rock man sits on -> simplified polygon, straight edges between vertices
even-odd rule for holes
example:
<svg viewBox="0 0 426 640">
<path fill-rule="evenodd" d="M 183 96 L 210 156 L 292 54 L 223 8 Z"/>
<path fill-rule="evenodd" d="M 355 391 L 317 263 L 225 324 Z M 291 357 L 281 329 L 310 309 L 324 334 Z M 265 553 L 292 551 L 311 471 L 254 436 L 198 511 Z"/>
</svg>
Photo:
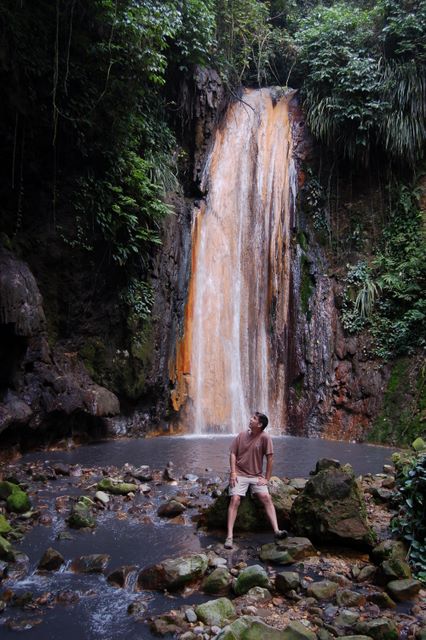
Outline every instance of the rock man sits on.
<svg viewBox="0 0 426 640">
<path fill-rule="evenodd" d="M 287 537 L 287 531 L 279 530 L 275 508 L 268 490 L 268 483 L 272 475 L 273 457 L 273 445 L 271 437 L 264 431 L 268 424 L 268 419 L 266 415 L 256 412 L 249 421 L 249 429 L 238 434 L 232 442 L 230 450 L 230 474 L 229 493 L 231 497 L 228 510 L 227 531 L 227 536 L 224 544 L 225 548 L 231 549 L 233 545 L 233 530 L 241 498 L 246 495 L 249 486 L 252 493 L 256 495 L 263 505 L 274 532 L 276 539 Z M 263 476 L 263 460 L 266 456 L 266 472 Z"/>
</svg>

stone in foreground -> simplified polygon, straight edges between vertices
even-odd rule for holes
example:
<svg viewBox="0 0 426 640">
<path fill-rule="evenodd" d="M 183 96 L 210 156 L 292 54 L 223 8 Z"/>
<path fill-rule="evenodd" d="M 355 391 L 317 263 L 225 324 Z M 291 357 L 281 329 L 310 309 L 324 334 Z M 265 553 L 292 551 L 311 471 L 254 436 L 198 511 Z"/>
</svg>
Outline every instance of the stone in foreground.
<svg viewBox="0 0 426 640">
<path fill-rule="evenodd" d="M 138 580 L 138 587 L 144 589 L 165 590 L 177 590 L 192 582 L 194 582 L 203 576 L 207 569 L 208 565 L 208 557 L 204 554 L 194 554 L 171 559 L 167 559 L 160 563 L 146 568 L 139 573 Z"/>
<path fill-rule="evenodd" d="M 264 568 L 259 565 L 252 565 L 242 570 L 239 575 L 234 586 L 235 593 L 238 595 L 242 595 L 248 592 L 253 586 L 266 587 L 270 586 L 268 576 Z"/>
<path fill-rule="evenodd" d="M 225 598 L 221 598 L 209 601 L 195 607 L 195 612 L 199 620 L 201 620 L 204 624 L 215 625 L 222 627 L 228 623 L 236 614 L 235 607 L 229 599 Z"/>
<path fill-rule="evenodd" d="M 315 550 L 310 540 L 304 537 L 288 537 L 286 539 L 264 545 L 261 547 L 260 558 L 263 562 L 272 562 L 272 563 L 285 565 L 290 564 L 309 556 L 315 554 Z"/>
<path fill-rule="evenodd" d="M 356 627 L 356 631 L 361 634 L 365 635 L 376 640 L 398 640 L 399 636 L 395 623 L 391 620 L 387 618 L 379 618 L 359 623 Z"/>
<path fill-rule="evenodd" d="M 417 595 L 421 588 L 421 584 L 418 580 L 412 579 L 404 579 L 400 580 L 395 580 L 388 583 L 387 588 L 392 598 L 399 601 L 411 600 Z"/>
</svg>

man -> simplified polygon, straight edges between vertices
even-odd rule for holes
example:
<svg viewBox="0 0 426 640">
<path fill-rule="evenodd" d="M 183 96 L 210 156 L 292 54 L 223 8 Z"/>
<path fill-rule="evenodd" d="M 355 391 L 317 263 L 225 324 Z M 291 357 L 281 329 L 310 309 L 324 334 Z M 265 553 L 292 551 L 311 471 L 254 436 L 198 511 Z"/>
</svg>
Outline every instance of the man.
<svg viewBox="0 0 426 640">
<path fill-rule="evenodd" d="M 230 450 L 230 474 L 229 493 L 231 497 L 228 512 L 228 524 L 227 536 L 224 546 L 230 550 L 233 545 L 233 529 L 241 499 L 246 494 L 249 486 L 252 494 L 255 494 L 262 503 L 277 539 L 287 537 L 287 532 L 278 528 L 276 512 L 267 486 L 272 474 L 273 456 L 273 445 L 271 437 L 263 432 L 269 423 L 266 415 L 256 412 L 250 420 L 248 431 L 239 433 L 233 441 Z M 263 477 L 263 460 L 266 456 L 266 473 Z"/>
</svg>

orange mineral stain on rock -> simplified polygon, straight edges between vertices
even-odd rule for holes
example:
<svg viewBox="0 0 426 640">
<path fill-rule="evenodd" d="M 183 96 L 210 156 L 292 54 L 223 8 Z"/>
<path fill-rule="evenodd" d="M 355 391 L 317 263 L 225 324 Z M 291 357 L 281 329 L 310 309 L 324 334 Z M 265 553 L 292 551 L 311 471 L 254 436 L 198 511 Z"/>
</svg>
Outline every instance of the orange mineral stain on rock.
<svg viewBox="0 0 426 640">
<path fill-rule="evenodd" d="M 222 431 L 234 433 L 244 428 L 252 410 L 268 413 L 274 432 L 285 431 L 287 419 L 287 386 L 286 374 L 290 295 L 290 250 L 292 213 L 297 187 L 297 176 L 292 157 L 292 139 L 288 105 L 293 93 L 285 95 L 264 89 L 246 91 L 241 100 L 230 106 L 222 126 L 218 130 L 203 174 L 202 187 L 207 193 L 205 207 L 194 212 L 192 239 L 192 268 L 182 337 L 176 346 L 176 357 L 170 368 L 170 378 L 175 383 L 171 398 L 174 409 L 178 411 L 185 430 L 201 433 Z"/>
</svg>

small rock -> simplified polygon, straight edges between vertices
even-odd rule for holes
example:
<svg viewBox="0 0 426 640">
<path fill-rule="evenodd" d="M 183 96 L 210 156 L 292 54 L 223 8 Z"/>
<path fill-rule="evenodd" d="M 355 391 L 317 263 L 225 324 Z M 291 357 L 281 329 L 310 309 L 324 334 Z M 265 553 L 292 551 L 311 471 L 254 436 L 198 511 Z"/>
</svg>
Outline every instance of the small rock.
<svg viewBox="0 0 426 640">
<path fill-rule="evenodd" d="M 398 601 L 403 601 L 412 599 L 417 595 L 421 588 L 421 582 L 414 579 L 405 579 L 401 580 L 395 580 L 388 583 L 387 588 L 392 598 Z"/>
<path fill-rule="evenodd" d="M 361 634 L 368 636 L 376 640 L 398 640 L 399 636 L 395 623 L 391 620 L 387 618 L 379 618 L 361 622 L 356 625 L 356 631 Z"/>
<path fill-rule="evenodd" d="M 38 565 L 38 570 L 51 571 L 56 571 L 61 567 L 64 562 L 64 557 L 59 552 L 52 548 L 48 548 L 45 552 Z"/>
<path fill-rule="evenodd" d="M 195 611 L 198 619 L 204 623 L 210 625 L 215 625 L 222 627 L 231 619 L 235 617 L 236 613 L 235 608 L 231 601 L 226 598 L 221 598 L 209 601 L 205 603 L 196 606 Z"/>
<path fill-rule="evenodd" d="M 197 622 L 198 619 L 196 614 L 194 610 L 192 609 L 188 609 L 186 610 L 185 611 L 185 616 L 187 620 L 189 623 L 193 623 Z"/>
<path fill-rule="evenodd" d="M 157 511 L 157 515 L 161 517 L 171 518 L 181 514 L 186 510 L 185 506 L 176 500 L 172 499 L 165 503 L 160 506 Z"/>
<path fill-rule="evenodd" d="M 195 482 L 198 480 L 198 476 L 197 476 L 194 474 L 188 473 L 190 474 L 186 474 L 183 476 L 184 480 L 191 482 Z"/>
<path fill-rule="evenodd" d="M 271 600 L 272 596 L 268 589 L 262 587 L 256 586 L 254 587 L 253 587 L 248 591 L 246 595 L 252 599 L 254 599 L 257 601 L 267 601 Z"/>
<path fill-rule="evenodd" d="M 379 591 L 370 593 L 367 595 L 367 601 L 376 604 L 380 609 L 393 608 L 397 607 L 395 603 L 386 592 Z"/>
<path fill-rule="evenodd" d="M 102 491 L 116 495 L 126 495 L 133 492 L 137 491 L 138 487 L 136 484 L 130 483 L 121 482 L 111 478 L 105 478 L 97 484 L 97 489 Z"/>
<path fill-rule="evenodd" d="M 263 567 L 259 565 L 252 565 L 242 570 L 237 579 L 234 588 L 236 595 L 242 595 L 248 592 L 253 586 L 268 587 L 269 583 L 268 575 Z"/>
<path fill-rule="evenodd" d="M 329 600 L 333 599 L 335 595 L 338 588 L 338 584 L 334 582 L 327 580 L 315 582 L 308 587 L 307 592 L 308 595 L 314 597 L 318 600 Z"/>
<path fill-rule="evenodd" d="M 110 499 L 107 493 L 103 491 L 97 491 L 95 494 L 95 499 L 102 503 L 105 506 L 109 503 Z"/>
<path fill-rule="evenodd" d="M 277 573 L 275 580 L 275 585 L 278 590 L 282 593 L 286 594 L 291 590 L 296 590 L 300 587 L 301 583 L 299 574 L 296 572 L 285 571 L 287 572 L 283 572 Z"/>
<path fill-rule="evenodd" d="M 365 582 L 373 579 L 376 573 L 376 569 L 377 568 L 372 565 L 365 565 L 359 572 L 358 576 L 356 577 L 356 581 L 359 582 Z"/>
<path fill-rule="evenodd" d="M 77 573 L 102 573 L 106 568 L 111 557 L 107 554 L 91 554 L 78 557 L 72 562 L 71 566 L 71 570 Z"/>
<path fill-rule="evenodd" d="M 130 578 L 135 569 L 135 565 L 126 565 L 117 569 L 108 575 L 107 580 L 113 587 L 121 588 L 125 588 L 128 586 Z"/>
<path fill-rule="evenodd" d="M 202 589 L 205 593 L 214 594 L 218 594 L 225 593 L 229 588 L 231 580 L 231 575 L 226 567 L 217 567 L 212 573 L 205 578 L 202 584 Z"/>
<path fill-rule="evenodd" d="M 347 589 L 338 589 L 336 593 L 336 601 L 339 606 L 356 607 L 364 605 L 366 601 L 366 596 L 355 591 Z"/>
</svg>

